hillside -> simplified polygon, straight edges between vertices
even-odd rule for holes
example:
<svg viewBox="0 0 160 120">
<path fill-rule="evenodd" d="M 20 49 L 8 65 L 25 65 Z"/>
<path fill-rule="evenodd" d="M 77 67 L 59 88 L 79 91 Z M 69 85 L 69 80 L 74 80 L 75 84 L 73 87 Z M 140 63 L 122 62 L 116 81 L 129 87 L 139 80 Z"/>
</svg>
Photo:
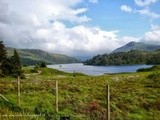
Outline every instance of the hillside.
<svg viewBox="0 0 160 120">
<path fill-rule="evenodd" d="M 132 50 L 128 52 L 121 52 L 108 54 L 98 55 L 84 62 L 84 64 L 91 65 L 119 65 L 136 64 L 160 64 L 160 51 L 151 51 L 153 52 L 146 51 Z"/>
<path fill-rule="evenodd" d="M 116 49 L 116 50 L 113 51 L 113 53 L 122 52 L 127 52 L 131 50 L 137 50 L 148 51 L 152 51 L 160 49 L 160 45 L 156 45 L 146 44 L 142 42 L 129 42 L 129 43 L 121 47 Z"/>
<path fill-rule="evenodd" d="M 76 59 L 65 55 L 50 53 L 40 50 L 36 49 L 16 49 L 18 52 L 20 56 L 22 64 L 29 65 L 33 65 L 40 61 L 44 61 L 48 64 L 58 64 L 69 63 L 73 63 L 80 62 Z M 9 55 L 10 57 L 13 53 L 13 50 L 15 49 L 11 48 L 7 48 L 8 57 Z"/>
</svg>

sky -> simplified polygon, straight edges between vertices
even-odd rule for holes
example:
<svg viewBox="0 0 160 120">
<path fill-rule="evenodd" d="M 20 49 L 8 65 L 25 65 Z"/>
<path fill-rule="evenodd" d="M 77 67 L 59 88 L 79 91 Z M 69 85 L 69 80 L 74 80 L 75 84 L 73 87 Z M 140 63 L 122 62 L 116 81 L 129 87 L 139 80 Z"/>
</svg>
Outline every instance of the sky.
<svg viewBox="0 0 160 120">
<path fill-rule="evenodd" d="M 20 48 L 39 49 L 53 53 L 57 53 L 64 54 L 75 57 L 80 58 L 88 58 L 98 54 L 110 53 L 117 48 L 122 46 L 132 41 L 139 42 L 143 42 L 151 44 L 160 44 L 160 0 L 0 0 L 0 40 L 4 41 L 5 45 L 9 47 Z"/>
</svg>

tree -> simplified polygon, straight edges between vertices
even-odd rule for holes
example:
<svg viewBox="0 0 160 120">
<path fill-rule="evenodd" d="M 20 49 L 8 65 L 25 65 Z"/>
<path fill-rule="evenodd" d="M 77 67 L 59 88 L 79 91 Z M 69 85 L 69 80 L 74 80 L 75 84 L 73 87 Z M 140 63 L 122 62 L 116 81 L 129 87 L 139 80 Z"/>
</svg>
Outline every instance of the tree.
<svg viewBox="0 0 160 120">
<path fill-rule="evenodd" d="M 12 74 L 15 76 L 21 76 L 22 74 L 22 70 L 21 66 L 20 57 L 16 50 L 14 48 L 14 53 L 12 57 L 11 58 Z"/>
<path fill-rule="evenodd" d="M 2 40 L 1 42 L 0 40 L 0 75 L 3 75 L 3 70 L 6 68 L 3 67 L 6 59 L 7 57 L 7 55 L 5 47 Z"/>
<path fill-rule="evenodd" d="M 0 63 L 2 63 L 2 61 L 6 58 L 7 54 L 6 56 L 6 51 L 5 47 L 2 40 L 1 42 L 0 40 Z"/>
<path fill-rule="evenodd" d="M 47 67 L 45 62 L 43 61 L 40 62 L 40 67 L 43 68 Z"/>
<path fill-rule="evenodd" d="M 12 73 L 12 66 L 11 59 L 9 58 L 7 58 L 3 60 L 3 63 L 1 67 L 2 67 L 2 76 L 11 75 Z"/>
<path fill-rule="evenodd" d="M 12 57 L 7 57 L 7 53 L 5 48 L 5 44 L 4 46 L 3 41 L 0 41 L 0 76 L 11 75 L 13 75 L 17 77 L 18 76 L 22 76 L 22 71 L 21 66 L 20 59 L 19 55 L 15 49 L 14 48 L 14 53 Z"/>
</svg>

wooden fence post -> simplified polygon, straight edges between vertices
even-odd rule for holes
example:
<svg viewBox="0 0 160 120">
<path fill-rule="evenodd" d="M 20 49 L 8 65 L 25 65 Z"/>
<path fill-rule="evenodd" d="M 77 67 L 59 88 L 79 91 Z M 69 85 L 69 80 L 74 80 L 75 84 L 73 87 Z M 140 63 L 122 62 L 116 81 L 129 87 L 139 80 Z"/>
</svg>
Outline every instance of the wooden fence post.
<svg viewBox="0 0 160 120">
<path fill-rule="evenodd" d="M 58 81 L 56 79 L 56 112 L 58 112 Z"/>
<path fill-rule="evenodd" d="M 20 77 L 18 75 L 17 84 L 17 89 L 18 87 L 17 92 L 17 101 L 19 108 L 20 106 Z"/>
<path fill-rule="evenodd" d="M 106 95 L 107 99 L 107 120 L 110 120 L 110 90 L 109 85 L 106 85 L 106 89 L 107 97 Z"/>
</svg>

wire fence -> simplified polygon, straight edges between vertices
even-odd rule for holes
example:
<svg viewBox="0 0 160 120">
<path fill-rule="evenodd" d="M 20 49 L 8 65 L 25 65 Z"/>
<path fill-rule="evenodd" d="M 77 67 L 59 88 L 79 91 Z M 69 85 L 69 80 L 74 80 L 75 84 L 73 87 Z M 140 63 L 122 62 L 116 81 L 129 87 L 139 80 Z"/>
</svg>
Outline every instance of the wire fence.
<svg viewBox="0 0 160 120">
<path fill-rule="evenodd" d="M 0 113 L 0 120 L 75 120 L 79 119 L 88 120 L 106 120 L 107 118 L 107 114 L 106 116 L 107 111 L 100 111 L 99 104 L 96 102 L 89 102 L 85 107 L 87 108 L 84 108 L 80 105 L 76 105 L 78 104 L 76 101 L 75 103 L 76 98 L 72 98 L 70 101 L 65 100 L 64 102 L 59 101 L 58 90 L 59 87 L 60 90 L 62 87 L 63 86 L 67 86 L 67 90 L 68 90 L 68 86 L 63 84 L 62 86 L 61 83 L 58 88 L 58 80 L 50 87 L 54 88 L 54 90 L 52 94 L 54 93 L 53 98 L 57 98 L 54 100 L 55 99 L 51 99 L 56 103 L 52 103 L 55 104 L 55 108 L 52 109 L 56 109 L 55 113 L 51 113 L 51 115 L 47 110 L 47 114 L 46 112 L 41 112 L 41 115 L 38 111 L 38 113 L 34 112 L 33 114 L 31 113 L 26 113 L 29 111 L 21 111 L 17 113 L 13 113 L 5 114 L 1 115 Z M 74 117 L 72 113 L 72 116 L 63 116 L 59 115 L 59 112 L 58 107 L 61 111 L 62 107 L 66 107 L 70 106 L 73 102 L 75 102 L 72 106 L 72 108 L 76 108 L 75 111 L 81 108 L 81 112 L 88 111 L 84 114 L 87 116 L 82 116 L 74 115 Z M 21 103 L 21 99 L 24 95 L 23 96 L 24 91 L 22 90 L 26 89 L 22 87 L 24 84 L 29 84 L 28 81 L 25 83 L 24 81 L 20 81 L 20 78 L 18 78 L 14 85 L 16 89 L 15 90 L 17 95 L 16 97 L 17 107 L 19 107 L 20 109 Z M 4 96 L 0 94 L 3 99 L 8 103 L 9 102 Z M 77 90 L 76 86 L 74 89 L 74 87 L 71 89 L 72 91 Z M 36 83 L 31 83 L 34 84 L 38 84 Z M 105 89 L 108 90 L 109 88 Z M 108 87 L 107 85 L 106 87 Z M 9 105 L 10 107 L 10 104 Z M 86 110 L 83 110 L 84 109 Z"/>
<path fill-rule="evenodd" d="M 45 117 L 45 115 L 40 115 L 32 114 L 34 115 L 28 114 L 11 114 L 9 115 L 0 115 L 0 119 L 3 120 L 46 120 Z"/>
</svg>

